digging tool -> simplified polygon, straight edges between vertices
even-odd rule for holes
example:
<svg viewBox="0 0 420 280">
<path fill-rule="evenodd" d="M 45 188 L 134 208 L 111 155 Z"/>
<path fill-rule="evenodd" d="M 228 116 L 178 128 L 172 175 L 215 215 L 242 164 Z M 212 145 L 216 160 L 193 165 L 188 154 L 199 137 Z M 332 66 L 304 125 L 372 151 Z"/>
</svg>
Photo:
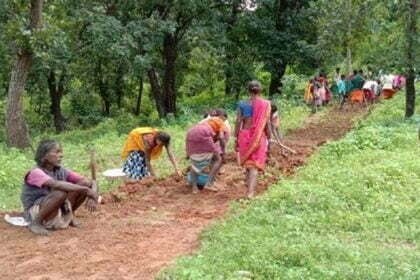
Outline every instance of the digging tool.
<svg viewBox="0 0 420 280">
<path fill-rule="evenodd" d="M 94 148 L 93 147 L 90 151 L 90 163 L 89 165 L 91 173 L 92 185 L 92 190 L 96 192 L 97 193 L 99 193 L 99 189 L 97 183 L 97 169 L 96 156 L 96 152 Z M 100 196 L 98 196 L 98 203 L 101 203 L 102 199 L 102 197 Z"/>
<path fill-rule="evenodd" d="M 281 143 L 279 142 L 281 141 L 275 140 L 270 140 L 270 142 L 273 142 L 280 146 L 282 148 L 292 153 L 293 154 L 297 154 L 297 152 L 289 147 Z"/>
</svg>

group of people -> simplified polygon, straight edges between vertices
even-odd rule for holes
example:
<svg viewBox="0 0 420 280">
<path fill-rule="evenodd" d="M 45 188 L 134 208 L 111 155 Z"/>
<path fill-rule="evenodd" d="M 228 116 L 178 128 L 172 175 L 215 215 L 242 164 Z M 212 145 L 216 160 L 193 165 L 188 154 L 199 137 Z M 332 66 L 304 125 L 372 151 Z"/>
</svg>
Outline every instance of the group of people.
<svg viewBox="0 0 420 280">
<path fill-rule="evenodd" d="M 220 191 L 223 187 L 217 180 L 226 155 L 227 143 L 232 136 L 235 138 L 235 150 L 238 162 L 245 170 L 245 181 L 248 189 L 247 197 L 251 198 L 255 195 L 258 172 L 264 170 L 270 150 L 270 142 L 279 141 L 281 136 L 279 130 L 280 120 L 277 107 L 261 96 L 262 87 L 258 81 L 251 81 L 248 85 L 249 98 L 239 102 L 234 129 L 230 127 L 227 113 L 222 109 L 214 109 L 207 112 L 203 119 L 188 129 L 185 139 L 185 150 L 189 163 L 187 179 L 193 193 L 198 193 L 200 188 L 212 191 Z M 24 216 L 29 225 L 29 229 L 34 233 L 44 235 L 48 234 L 50 229 L 58 229 L 70 226 L 79 226 L 73 214 L 84 201 L 89 211 L 97 209 L 98 195 L 95 182 L 61 166 L 61 161 L 63 154 L 61 145 L 53 140 L 45 140 L 39 144 L 35 156 L 36 166 L 25 175 L 21 198 L 24 210 Z M 159 157 L 164 148 L 177 175 L 182 176 L 175 157 L 171 149 L 171 136 L 165 132 L 151 127 L 140 127 L 132 130 L 128 135 L 123 147 L 121 155 L 124 160 L 123 171 L 131 180 L 140 180 L 146 177 L 156 175 L 151 161 Z"/>
<path fill-rule="evenodd" d="M 309 104 L 311 104 L 314 112 L 318 110 L 322 106 L 328 104 L 332 98 L 332 96 L 327 77 L 325 73 L 321 72 L 319 75 L 310 80 L 305 91 L 305 101 Z"/>
<path fill-rule="evenodd" d="M 362 70 L 354 70 L 352 74 L 346 76 L 346 75 L 340 73 L 340 68 L 336 68 L 334 79 L 331 88 L 329 87 L 327 78 L 325 73 L 321 72 L 318 76 L 310 80 L 305 90 L 305 94 L 304 98 L 307 103 L 312 106 L 314 113 L 321 106 L 329 103 L 334 94 L 340 102 L 340 108 L 344 105 L 347 100 L 351 101 L 353 103 L 365 103 L 363 104 L 373 103 L 381 94 L 385 99 L 390 98 L 400 89 L 404 86 L 405 80 L 403 76 L 399 75 L 379 75 L 375 80 L 373 73 L 370 71 L 365 75 Z"/>
<path fill-rule="evenodd" d="M 225 160 L 227 144 L 233 134 L 235 141 L 235 147 L 238 163 L 246 168 L 246 184 L 248 188 L 248 197 L 253 197 L 255 193 L 256 180 L 258 171 L 264 169 L 268 151 L 269 141 L 272 135 L 278 142 L 281 136 L 279 130 L 280 120 L 277 107 L 261 97 L 261 84 L 257 81 L 253 81 L 248 84 L 249 99 L 239 102 L 235 125 L 233 132 L 226 111 L 222 109 L 210 109 L 201 120 L 188 129 L 185 139 L 185 152 L 189 162 L 189 168 L 186 178 L 194 193 L 198 193 L 200 189 L 206 189 L 212 191 L 218 191 L 224 188 L 216 179 Z M 123 148 L 122 156 L 124 160 L 123 171 L 131 179 L 138 180 L 148 176 L 154 176 L 151 160 L 158 158 L 164 147 L 176 173 L 182 175 L 170 147 L 170 136 L 166 133 L 155 128 L 141 127 L 132 130 L 129 134 Z"/>
</svg>

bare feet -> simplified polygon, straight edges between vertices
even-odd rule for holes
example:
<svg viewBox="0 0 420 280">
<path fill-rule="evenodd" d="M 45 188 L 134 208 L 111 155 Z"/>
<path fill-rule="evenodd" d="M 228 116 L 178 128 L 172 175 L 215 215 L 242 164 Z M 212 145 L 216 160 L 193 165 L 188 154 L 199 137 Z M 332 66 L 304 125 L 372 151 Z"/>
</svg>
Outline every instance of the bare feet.
<svg viewBox="0 0 420 280">
<path fill-rule="evenodd" d="M 255 196 L 255 192 L 253 191 L 249 191 L 247 195 L 248 200 L 249 199 L 251 199 Z"/>
<path fill-rule="evenodd" d="M 73 218 L 69 225 L 73 227 L 78 228 L 81 226 L 81 223 L 77 220 L 74 218 Z"/>
<path fill-rule="evenodd" d="M 219 189 L 213 185 L 209 186 L 207 185 L 203 188 L 210 191 L 217 192 L 219 191 Z"/>
<path fill-rule="evenodd" d="M 220 183 L 221 182 L 216 181 L 213 185 L 213 187 L 217 188 L 218 190 L 223 191 L 225 190 L 225 186 Z"/>
<path fill-rule="evenodd" d="M 29 226 L 30 231 L 38 235 L 49 235 L 50 232 L 44 227 L 41 225 L 37 223 L 31 223 Z"/>
<path fill-rule="evenodd" d="M 198 194 L 199 192 L 199 190 L 197 186 L 193 186 L 192 189 L 192 193 L 194 194 Z"/>
</svg>

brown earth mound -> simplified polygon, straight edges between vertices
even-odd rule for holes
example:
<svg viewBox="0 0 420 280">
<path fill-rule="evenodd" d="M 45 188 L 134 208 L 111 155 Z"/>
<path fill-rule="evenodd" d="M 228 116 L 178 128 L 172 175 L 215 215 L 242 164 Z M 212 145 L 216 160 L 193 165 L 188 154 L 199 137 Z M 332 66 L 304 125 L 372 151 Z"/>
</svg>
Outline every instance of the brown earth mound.
<svg viewBox="0 0 420 280">
<path fill-rule="evenodd" d="M 154 180 L 145 180 L 137 184 L 121 185 L 117 191 L 105 195 L 105 204 L 101 206 L 100 210 L 92 215 L 83 210 L 77 212 L 79 220 L 83 223 L 80 229 L 71 228 L 53 233 L 47 237 L 35 236 L 26 229 L 13 227 L 0 221 L 0 279 L 153 279 L 157 272 L 179 256 L 193 252 L 199 245 L 199 233 L 214 220 L 224 215 L 231 201 L 245 197 L 244 170 L 237 166 L 234 155 L 230 153 L 222 175 L 217 179 L 225 185 L 225 190 L 216 193 L 203 191 L 194 196 L 184 181 L 173 177 Z M 283 143 L 295 150 L 296 154 L 287 153 L 275 146 L 266 173 L 260 177 L 258 192 L 262 192 L 272 183 L 279 180 L 280 176 L 292 174 L 320 145 L 343 136 L 351 127 L 355 117 L 363 114 L 367 111 L 356 107 L 346 111 L 333 109 L 321 119 L 316 115 L 311 116 L 303 127 L 289 133 Z"/>
</svg>

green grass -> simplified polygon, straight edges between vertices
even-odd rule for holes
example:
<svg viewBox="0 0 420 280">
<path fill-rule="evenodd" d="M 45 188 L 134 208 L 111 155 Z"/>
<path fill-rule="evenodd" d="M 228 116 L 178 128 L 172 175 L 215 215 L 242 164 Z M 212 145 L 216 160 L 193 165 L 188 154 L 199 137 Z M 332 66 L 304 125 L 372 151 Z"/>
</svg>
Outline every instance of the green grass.
<svg viewBox="0 0 420 280">
<path fill-rule="evenodd" d="M 376 107 L 366 120 L 361 121 L 356 128 L 343 139 L 324 146 L 295 177 L 279 182 L 263 195 L 246 205 L 237 202 L 232 205 L 230 215 L 202 234 L 202 247 L 196 254 L 179 259 L 175 265 L 162 272 L 158 278 L 165 279 L 420 279 L 420 252 L 419 248 L 420 234 L 420 145 L 418 137 L 420 102 L 417 102 L 417 116 L 409 120 L 403 120 L 404 96 L 400 94 Z"/>
<path fill-rule="evenodd" d="M 41 138 L 54 138 L 62 143 L 64 151 L 64 160 L 63 165 L 87 176 L 90 176 L 89 165 L 89 150 L 93 147 L 97 151 L 98 173 L 98 181 L 102 191 L 108 191 L 118 186 L 119 182 L 107 181 L 100 173 L 107 169 L 121 167 L 122 163 L 120 153 L 128 131 L 139 125 L 147 126 L 147 124 L 138 122 L 137 118 L 127 115 L 114 119 L 109 119 L 93 128 L 82 130 L 72 130 L 59 135 L 51 134 L 40 135 L 33 139 L 34 149 Z M 0 159 L 2 166 L 0 173 L 0 210 L 17 210 L 21 207 L 19 198 L 24 174 L 35 164 L 33 160 L 33 152 L 29 150 L 22 152 L 15 149 L 8 149 L 4 144 L 0 144 Z M 162 120 L 160 128 L 168 132 L 172 137 L 172 148 L 182 168 L 188 166 L 185 157 L 185 137 L 186 129 L 199 120 L 201 116 L 192 111 L 180 120 L 174 120 L 170 121 Z M 282 101 L 283 129 L 288 130 L 301 125 L 309 112 L 308 108 L 292 105 Z M 172 174 L 173 170 L 165 152 L 158 160 L 152 163 L 159 178 Z M 234 124 L 235 113 L 230 109 L 229 114 L 230 123 Z M 228 146 L 232 149 L 233 141 Z"/>
</svg>

